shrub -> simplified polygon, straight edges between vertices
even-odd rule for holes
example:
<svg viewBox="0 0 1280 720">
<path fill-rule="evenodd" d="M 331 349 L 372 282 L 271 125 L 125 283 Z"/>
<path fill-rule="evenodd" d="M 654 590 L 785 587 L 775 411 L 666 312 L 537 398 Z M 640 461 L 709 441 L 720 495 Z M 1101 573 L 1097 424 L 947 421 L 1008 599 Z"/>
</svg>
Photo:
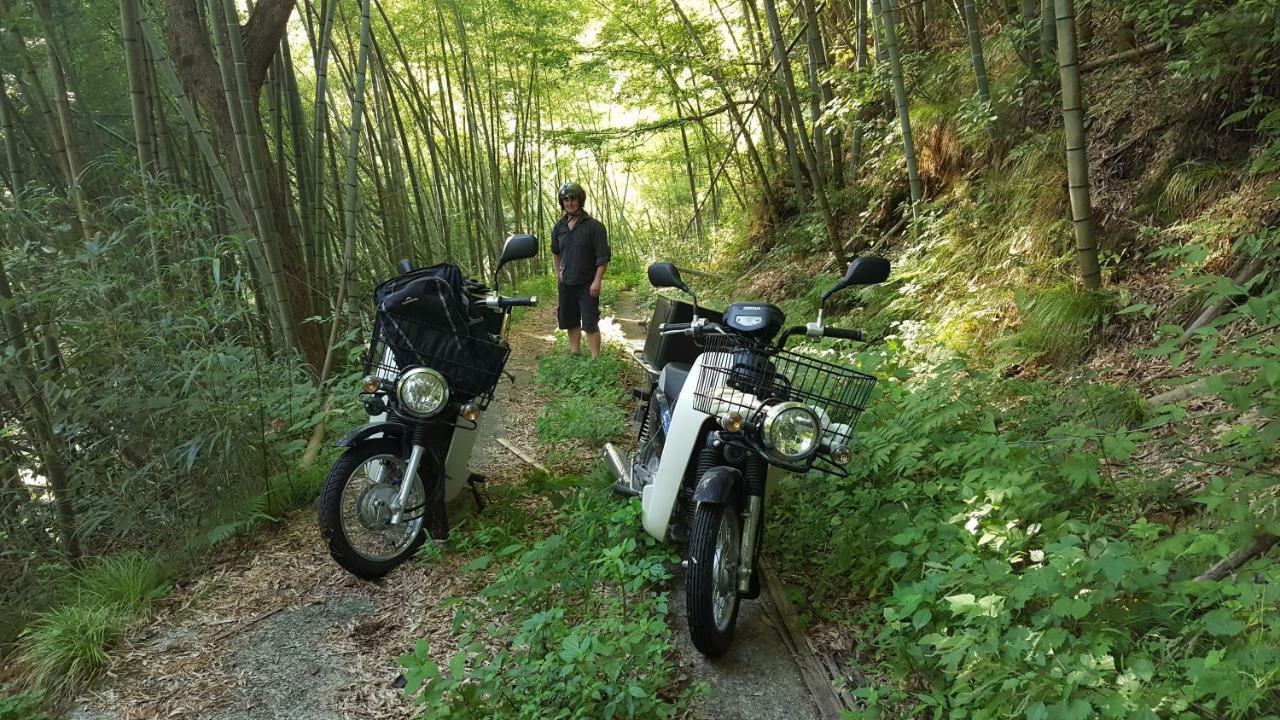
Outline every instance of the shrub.
<svg viewBox="0 0 1280 720">
<path fill-rule="evenodd" d="M 475 558 L 462 569 L 468 573 L 491 572 L 492 578 L 476 598 L 460 599 L 455 624 L 463 630 L 458 649 L 447 664 L 432 660 L 427 642 L 419 639 L 414 652 L 399 659 L 406 670 L 406 690 L 424 705 L 422 717 L 505 719 L 535 717 L 588 718 L 670 718 L 679 708 L 664 694 L 675 670 L 667 655 L 666 595 L 653 587 L 669 577 L 664 562 L 672 558 L 640 530 L 637 505 L 618 505 L 605 495 L 576 490 L 556 519 L 559 532 L 531 543 L 516 542 Z M 598 475 L 583 485 L 597 488 L 605 483 Z M 502 623 L 487 622 L 493 616 L 502 616 Z"/>
<path fill-rule="evenodd" d="M 134 550 L 117 553 L 98 558 L 83 570 L 73 575 L 76 591 L 96 604 L 107 605 L 117 604 L 128 607 L 144 607 L 167 591 L 165 572 L 160 562 L 155 556 Z"/>
<path fill-rule="evenodd" d="M 56 694 L 64 694 L 91 680 L 105 668 L 110 659 L 107 648 L 118 639 L 131 616 L 130 610 L 124 605 L 86 600 L 63 605 L 42 614 L 24 629 L 21 636 L 19 655 L 22 662 L 29 667 L 36 683 Z"/>
</svg>

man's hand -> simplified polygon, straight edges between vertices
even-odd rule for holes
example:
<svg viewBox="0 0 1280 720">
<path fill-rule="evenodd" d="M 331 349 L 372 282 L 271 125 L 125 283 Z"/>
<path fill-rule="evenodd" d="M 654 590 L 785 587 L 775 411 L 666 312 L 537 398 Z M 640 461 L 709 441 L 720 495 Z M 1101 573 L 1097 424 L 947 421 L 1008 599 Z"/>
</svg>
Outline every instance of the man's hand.
<svg viewBox="0 0 1280 720">
<path fill-rule="evenodd" d="M 599 298 L 602 288 L 602 279 L 596 279 L 590 284 L 589 291 L 592 297 Z"/>
</svg>

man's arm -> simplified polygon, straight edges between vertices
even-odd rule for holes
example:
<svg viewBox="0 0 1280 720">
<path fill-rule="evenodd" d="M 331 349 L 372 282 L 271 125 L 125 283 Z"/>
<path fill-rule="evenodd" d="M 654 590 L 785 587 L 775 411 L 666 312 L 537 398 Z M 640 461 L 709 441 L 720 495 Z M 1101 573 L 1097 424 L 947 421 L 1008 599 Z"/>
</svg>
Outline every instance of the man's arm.
<svg viewBox="0 0 1280 720">
<path fill-rule="evenodd" d="M 551 252 L 553 256 L 553 265 L 555 269 L 557 280 L 562 279 L 563 272 L 560 255 L 560 247 L 559 238 L 556 232 L 556 228 L 554 226 L 551 232 Z"/>
<path fill-rule="evenodd" d="M 607 240 L 607 231 L 603 224 L 596 222 L 596 232 L 592 234 L 596 257 L 596 269 L 594 279 L 589 288 L 590 294 L 594 297 L 599 297 L 602 289 L 602 281 L 608 264 L 611 260 L 611 249 Z"/>
</svg>

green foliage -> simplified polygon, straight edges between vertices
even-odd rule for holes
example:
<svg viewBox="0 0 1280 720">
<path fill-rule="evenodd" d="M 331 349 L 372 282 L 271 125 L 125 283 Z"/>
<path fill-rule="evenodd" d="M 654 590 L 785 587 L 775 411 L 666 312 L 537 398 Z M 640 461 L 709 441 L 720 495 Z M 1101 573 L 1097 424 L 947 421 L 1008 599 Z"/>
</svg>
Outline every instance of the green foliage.
<svg viewBox="0 0 1280 720">
<path fill-rule="evenodd" d="M 560 335 L 551 350 L 540 359 L 535 376 L 535 382 L 543 393 L 553 395 L 572 395 L 588 397 L 616 404 L 621 399 L 625 384 L 624 379 L 630 370 L 627 360 L 622 357 L 621 348 L 607 344 L 603 345 L 600 357 L 595 359 L 589 358 L 583 339 L 583 356 L 575 357 L 568 352 L 567 341 Z"/>
<path fill-rule="evenodd" d="M 539 439 L 544 443 L 553 444 L 568 439 L 577 439 L 597 444 L 616 439 L 625 433 L 627 416 L 625 412 L 615 404 L 598 401 L 589 396 L 572 396 L 552 400 L 537 419 L 536 428 Z"/>
<path fill-rule="evenodd" d="M 779 497 L 769 533 L 789 558 L 813 575 L 810 612 L 827 614 L 826 599 L 854 594 L 865 602 L 849 621 L 894 681 L 858 691 L 869 703 L 862 717 L 1113 718 L 1268 717 L 1280 688 L 1280 569 L 1258 562 L 1220 583 L 1194 578 L 1257 533 L 1280 531 L 1273 467 L 1280 456 L 1280 347 L 1271 329 L 1280 323 L 1280 291 L 1273 289 L 1243 303 L 1182 348 L 1174 326 L 1150 353 L 1193 365 L 1215 403 L 1194 415 L 1174 405 L 1149 409 L 1131 393 L 1077 377 L 1071 385 L 1013 380 L 957 360 L 909 372 L 890 363 L 881 369 L 901 381 L 883 382 L 882 397 L 865 416 L 851 477 L 793 483 Z M 1219 329 L 1231 324 L 1253 330 L 1224 336 Z"/>
<path fill-rule="evenodd" d="M 540 440 L 550 446 L 567 439 L 577 439 L 596 444 L 615 439 L 625 433 L 627 416 L 620 406 L 625 394 L 624 380 L 629 368 L 618 347 L 605 344 L 598 359 L 589 359 L 584 346 L 582 358 L 569 355 L 564 339 L 559 337 L 553 349 L 540 360 L 534 379 L 542 392 L 552 398 L 537 419 L 536 428 Z"/>
<path fill-rule="evenodd" d="M 139 548 L 143 556 L 165 555 L 215 517 L 226 523 L 242 502 L 270 488 L 265 512 L 277 514 L 304 501 L 315 479 L 282 472 L 314 423 L 320 408 L 313 380 L 290 355 L 273 356 L 262 348 L 251 289 L 234 259 L 242 241 L 217 234 L 214 211 L 203 198 L 165 186 L 138 188 L 132 174 L 112 178 L 137 194 L 116 198 L 93 239 L 85 240 L 66 223 L 65 200 L 33 188 L 23 196 L 22 209 L 0 208 L 0 232 L 8 241 L 0 250 L 15 291 L 15 303 L 5 309 L 29 318 L 58 318 L 56 323 L 31 324 L 40 333 L 49 333 L 42 348 L 57 347 L 62 357 L 38 367 L 38 379 L 55 414 L 55 429 L 75 452 L 70 491 L 76 499 L 76 534 L 87 549 Z M 6 576 L 20 579 L 0 589 L 0 616 L 23 618 L 62 599 L 36 591 L 38 568 L 64 558 L 45 528 L 56 526 L 55 504 L 39 492 L 0 511 L 0 533 L 7 547 L 0 564 Z M 6 419 L 5 433 L 17 448 L 38 446 L 23 434 L 28 426 Z M 0 384 L 10 387 L 20 363 L 0 363 Z M 141 251 L 153 240 L 163 241 L 169 253 L 158 260 Z M 36 468 L 39 458 L 22 454 L 18 466 Z M 339 412 L 330 421 L 346 423 Z"/>
<path fill-rule="evenodd" d="M 413 653 L 399 659 L 406 669 L 407 689 L 424 706 L 422 718 L 673 718 L 678 708 L 664 693 L 675 670 L 670 661 L 665 618 L 668 595 L 653 588 L 670 577 L 663 564 L 673 558 L 642 533 L 636 505 L 620 505 L 598 491 L 578 490 L 568 493 L 564 507 L 556 517 L 558 532 L 533 542 L 518 541 L 475 557 L 461 570 L 490 578 L 477 597 L 452 600 L 459 604 L 454 625 L 461 630 L 459 648 L 448 662 L 437 661 L 425 641 L 419 640 Z M 598 471 L 586 479 L 571 479 L 574 486 L 603 487 L 607 482 Z M 499 615 L 503 622 L 488 621 Z"/>
<path fill-rule="evenodd" d="M 93 679 L 108 665 L 110 659 L 107 649 L 121 635 L 133 612 L 123 604 L 87 601 L 66 604 L 44 613 L 23 630 L 20 641 L 19 659 L 30 669 L 34 682 L 56 694 L 64 694 Z"/>
<path fill-rule="evenodd" d="M 1022 295 L 1019 304 L 1025 318 L 1021 329 L 1003 343 L 1017 352 L 1030 357 L 1042 357 L 1058 364 L 1065 364 L 1078 359 L 1086 347 L 1092 333 L 1103 324 L 1118 307 L 1117 296 L 1113 291 L 1089 291 L 1080 289 L 1074 285 L 1058 285 L 1030 296 Z"/>
<path fill-rule="evenodd" d="M 75 592 L 88 597 L 93 602 L 105 605 L 117 604 L 128 607 L 143 608 L 167 592 L 165 572 L 158 558 L 140 551 L 134 550 L 121 552 L 97 558 L 88 566 L 74 575 Z"/>
<path fill-rule="evenodd" d="M 39 689 L 21 691 L 6 684 L 0 686 L 0 720 L 48 720 L 48 716 L 41 709 L 45 694 Z"/>
</svg>

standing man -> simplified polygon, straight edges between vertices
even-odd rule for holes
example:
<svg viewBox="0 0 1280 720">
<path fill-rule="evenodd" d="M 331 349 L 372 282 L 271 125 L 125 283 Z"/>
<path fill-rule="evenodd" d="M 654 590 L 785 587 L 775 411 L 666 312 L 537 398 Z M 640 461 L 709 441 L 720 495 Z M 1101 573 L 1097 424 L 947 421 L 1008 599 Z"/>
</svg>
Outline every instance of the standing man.
<svg viewBox="0 0 1280 720">
<path fill-rule="evenodd" d="M 567 331 L 571 354 L 581 355 L 581 333 L 586 332 L 592 359 L 599 357 L 601 341 L 599 330 L 599 298 L 607 265 L 612 259 L 605 226 L 583 210 L 586 194 L 581 185 L 569 181 L 559 188 L 558 199 L 563 215 L 553 228 L 551 234 L 551 250 L 559 283 L 558 327 Z"/>
</svg>

